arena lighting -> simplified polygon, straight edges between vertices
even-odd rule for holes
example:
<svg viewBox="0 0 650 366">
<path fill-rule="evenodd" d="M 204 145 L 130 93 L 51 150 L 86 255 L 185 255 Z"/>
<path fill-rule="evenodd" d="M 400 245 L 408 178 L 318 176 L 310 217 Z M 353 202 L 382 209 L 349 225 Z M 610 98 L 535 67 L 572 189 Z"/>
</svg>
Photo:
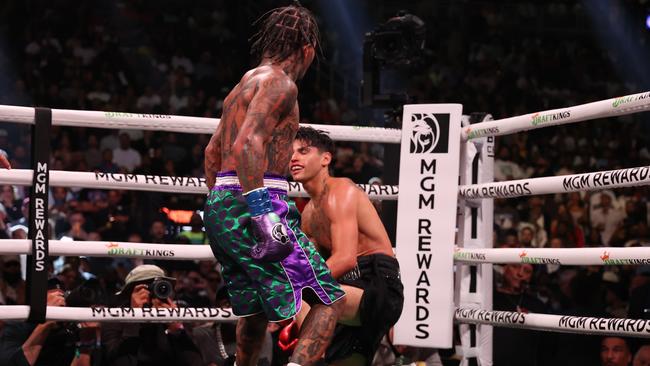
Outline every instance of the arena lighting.
<svg viewBox="0 0 650 366">
<path fill-rule="evenodd" d="M 648 14 L 646 18 L 646 28 L 650 30 L 650 14 Z"/>
<path fill-rule="evenodd" d="M 169 220 L 177 224 L 189 224 L 191 217 L 195 212 L 191 210 L 180 210 L 170 209 L 166 207 L 161 208 L 161 212 L 165 214 Z"/>
</svg>

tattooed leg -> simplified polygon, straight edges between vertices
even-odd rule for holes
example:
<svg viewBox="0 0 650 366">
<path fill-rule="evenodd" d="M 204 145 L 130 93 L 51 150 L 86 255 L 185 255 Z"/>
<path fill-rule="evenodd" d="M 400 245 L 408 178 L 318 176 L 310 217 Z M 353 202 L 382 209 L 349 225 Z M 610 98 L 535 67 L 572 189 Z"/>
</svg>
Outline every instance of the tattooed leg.
<svg viewBox="0 0 650 366">
<path fill-rule="evenodd" d="M 301 327 L 298 343 L 289 361 L 305 366 L 308 366 L 313 364 L 321 358 L 332 339 L 343 301 L 338 301 L 329 306 L 321 304 L 314 304 L 311 308 Z"/>
<path fill-rule="evenodd" d="M 238 322 L 236 330 L 237 334 L 237 341 L 236 362 L 238 366 L 257 365 L 260 351 L 265 337 L 268 320 L 264 314 L 258 314 L 252 316 L 240 318 Z"/>
</svg>

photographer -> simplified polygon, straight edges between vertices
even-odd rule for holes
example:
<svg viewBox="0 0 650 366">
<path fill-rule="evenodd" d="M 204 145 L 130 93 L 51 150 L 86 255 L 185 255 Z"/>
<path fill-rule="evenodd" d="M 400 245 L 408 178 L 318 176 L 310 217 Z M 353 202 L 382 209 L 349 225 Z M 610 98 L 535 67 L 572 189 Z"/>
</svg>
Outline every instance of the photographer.
<svg viewBox="0 0 650 366">
<path fill-rule="evenodd" d="M 124 366 L 163 365 L 167 364 L 180 365 L 202 365 L 203 363 L 199 350 L 188 335 L 180 322 L 167 323 L 169 324 L 153 323 L 136 324 L 132 323 L 105 323 L 102 328 L 102 338 L 105 349 L 106 365 L 113 366 Z M 127 276 L 124 288 L 116 294 L 118 298 L 118 306 L 137 308 L 151 307 L 156 308 L 177 308 L 176 304 L 170 299 L 176 278 L 166 277 L 162 269 L 154 265 L 140 265 L 133 269 Z"/>
<path fill-rule="evenodd" d="M 34 324 L 26 322 L 8 322 L 0 338 L 0 365 L 14 366 L 46 366 L 53 365 L 90 366 L 91 362 L 90 348 L 76 346 L 74 336 L 69 330 L 73 325 L 76 329 L 78 325 L 71 323 L 67 324 L 50 321 L 40 324 Z M 51 279 L 47 297 L 47 306 L 67 306 L 63 291 Z"/>
</svg>

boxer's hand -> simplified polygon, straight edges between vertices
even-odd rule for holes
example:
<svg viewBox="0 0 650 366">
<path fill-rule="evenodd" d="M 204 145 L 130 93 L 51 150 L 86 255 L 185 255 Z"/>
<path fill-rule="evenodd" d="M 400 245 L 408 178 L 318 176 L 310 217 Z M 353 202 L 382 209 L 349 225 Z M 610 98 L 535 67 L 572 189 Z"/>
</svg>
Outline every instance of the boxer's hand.
<svg viewBox="0 0 650 366">
<path fill-rule="evenodd" d="M 251 227 L 258 243 L 251 250 L 251 257 L 257 260 L 267 262 L 275 262 L 280 261 L 287 257 L 293 250 L 293 246 L 289 238 L 287 228 L 278 215 L 274 213 L 269 193 L 267 188 L 260 188 L 246 193 L 245 197 L 248 204 L 251 215 Z"/>
<path fill-rule="evenodd" d="M 287 229 L 280 219 L 278 215 L 272 212 L 258 216 L 254 216 L 250 219 L 253 231 L 258 243 L 251 249 L 251 257 L 258 260 L 266 262 L 276 262 L 285 259 L 293 250 L 293 246 L 287 233 Z"/>
</svg>

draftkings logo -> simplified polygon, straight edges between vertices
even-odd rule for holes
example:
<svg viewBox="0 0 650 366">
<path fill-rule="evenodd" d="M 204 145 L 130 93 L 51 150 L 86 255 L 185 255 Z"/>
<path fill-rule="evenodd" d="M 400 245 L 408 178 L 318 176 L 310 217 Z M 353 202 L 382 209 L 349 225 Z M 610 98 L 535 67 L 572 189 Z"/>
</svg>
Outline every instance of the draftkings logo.
<svg viewBox="0 0 650 366">
<path fill-rule="evenodd" d="M 137 248 L 126 248 L 122 247 L 117 243 L 111 242 L 105 245 L 107 249 L 107 255 L 112 256 L 142 257 L 153 258 L 157 258 L 174 257 L 176 253 L 172 250 L 153 249 Z"/>
<path fill-rule="evenodd" d="M 616 98 L 612 104 L 612 107 L 617 108 L 622 105 L 628 104 L 634 102 L 650 98 L 650 92 L 647 93 L 646 93 L 635 95 L 630 95 L 622 97 Z"/>
<path fill-rule="evenodd" d="M 415 154 L 440 153 L 448 153 L 449 124 L 450 114 L 415 113 L 411 115 L 412 131 L 410 142 L 410 153 Z"/>
<path fill-rule="evenodd" d="M 646 265 L 650 264 L 650 258 L 626 258 L 614 259 L 610 258 L 610 252 L 605 250 L 600 257 L 604 265 Z"/>
<path fill-rule="evenodd" d="M 519 256 L 521 263 L 538 264 L 554 264 L 559 265 L 561 264 L 560 260 L 556 258 L 534 257 L 529 257 L 527 252 L 525 251 L 527 250 L 522 250 L 522 252 L 520 252 Z"/>
</svg>

